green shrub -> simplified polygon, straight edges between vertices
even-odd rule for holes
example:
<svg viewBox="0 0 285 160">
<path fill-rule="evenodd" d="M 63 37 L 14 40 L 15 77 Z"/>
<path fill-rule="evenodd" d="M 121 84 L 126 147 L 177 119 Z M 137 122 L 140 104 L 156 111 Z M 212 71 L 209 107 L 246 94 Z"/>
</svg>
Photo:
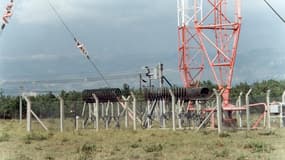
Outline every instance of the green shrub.
<svg viewBox="0 0 285 160">
<path fill-rule="evenodd" d="M 153 144 L 146 146 L 143 148 L 145 152 L 157 152 L 162 151 L 163 147 L 161 144 L 155 145 L 157 144 Z"/>
<path fill-rule="evenodd" d="M 90 154 L 96 151 L 96 145 L 94 144 L 85 143 L 81 148 L 81 152 L 85 154 Z"/>
<path fill-rule="evenodd" d="M 130 147 L 133 148 L 138 148 L 139 146 L 139 144 L 135 143 L 133 144 L 131 144 Z"/>
</svg>

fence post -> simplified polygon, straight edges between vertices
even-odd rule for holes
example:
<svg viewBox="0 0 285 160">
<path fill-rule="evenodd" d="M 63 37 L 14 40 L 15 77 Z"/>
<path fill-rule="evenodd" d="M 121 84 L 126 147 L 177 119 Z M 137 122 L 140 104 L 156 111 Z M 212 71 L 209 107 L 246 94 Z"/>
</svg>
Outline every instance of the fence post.
<svg viewBox="0 0 285 160">
<path fill-rule="evenodd" d="M 136 130 L 136 98 L 133 92 L 130 92 L 133 100 L 133 130 Z"/>
<path fill-rule="evenodd" d="M 19 123 L 22 124 L 22 95 L 20 95 L 19 98 Z"/>
<path fill-rule="evenodd" d="M 280 124 L 281 122 L 280 127 L 284 127 L 284 119 L 285 117 L 282 116 L 284 116 L 283 113 L 283 105 L 285 105 L 285 90 L 282 95 L 282 102 L 280 110 L 280 120 L 281 118 L 280 122 Z"/>
<path fill-rule="evenodd" d="M 178 128 L 181 129 L 182 129 L 182 103 L 180 99 L 178 99 L 177 103 L 177 107 L 178 111 L 176 112 L 178 112 L 177 116 L 178 120 Z"/>
<path fill-rule="evenodd" d="M 270 109 L 270 96 L 271 90 L 267 90 L 266 98 L 267 108 L 267 125 L 268 129 L 271 129 L 271 124 Z"/>
<path fill-rule="evenodd" d="M 76 116 L 76 124 L 75 122 L 76 131 L 80 130 L 79 129 L 79 116 Z"/>
<path fill-rule="evenodd" d="M 108 129 L 109 127 L 109 112 L 110 102 L 108 99 L 107 105 L 105 109 L 105 128 Z"/>
<path fill-rule="evenodd" d="M 59 99 L 60 103 L 60 132 L 63 132 L 64 124 L 64 101 L 62 97 L 58 96 L 56 97 Z"/>
<path fill-rule="evenodd" d="M 172 121 L 173 131 L 177 130 L 176 129 L 175 122 L 175 96 L 171 89 L 169 89 L 169 92 L 171 96 L 172 108 Z"/>
<path fill-rule="evenodd" d="M 163 116 L 162 123 L 162 128 L 165 128 L 166 126 L 165 113 L 166 115 L 166 109 L 165 104 L 166 106 L 165 101 L 165 99 L 163 99 L 162 102 L 163 102 L 162 109 L 162 118 Z"/>
<path fill-rule="evenodd" d="M 249 100 L 249 94 L 251 93 L 252 89 L 249 89 L 249 90 L 246 95 L 246 114 L 247 128 L 248 132 L 250 129 L 250 115 Z"/>
<path fill-rule="evenodd" d="M 92 95 L 95 100 L 95 105 L 94 112 L 95 116 L 96 124 L 93 125 L 97 125 L 93 127 L 96 127 L 96 131 L 100 130 L 99 129 L 99 101 L 98 97 L 94 94 L 92 94 Z"/>
<path fill-rule="evenodd" d="M 31 103 L 30 99 L 26 96 L 24 96 L 24 98 L 27 104 L 27 114 L 26 112 L 27 116 L 26 114 L 27 124 L 27 131 L 30 132 L 31 130 Z"/>
<path fill-rule="evenodd" d="M 222 111 L 221 96 L 222 92 L 224 91 L 221 91 L 221 93 L 217 93 L 219 92 L 215 89 L 212 90 L 214 91 L 216 98 L 216 102 L 217 112 L 217 116 L 218 130 L 218 134 L 221 134 L 222 132 Z"/>
<path fill-rule="evenodd" d="M 126 99 L 123 95 L 123 98 L 125 102 L 124 105 L 125 103 L 125 128 L 128 128 L 128 108 L 129 110 L 128 106 L 128 102 L 130 98 L 130 97 L 129 95 Z"/>
<path fill-rule="evenodd" d="M 147 115 L 147 127 L 148 129 L 151 128 L 150 119 L 150 109 L 151 111 L 150 107 L 151 109 L 151 104 L 150 100 L 147 100 L 147 113 L 146 111 Z"/>
<path fill-rule="evenodd" d="M 241 113 L 243 112 L 240 111 L 235 112 L 237 113 L 237 117 L 239 121 L 239 127 L 242 128 L 242 122 Z M 241 98 L 243 94 L 243 92 L 240 92 L 240 94 L 238 98 L 238 107 L 241 107 L 242 106 L 242 102 Z"/>
</svg>

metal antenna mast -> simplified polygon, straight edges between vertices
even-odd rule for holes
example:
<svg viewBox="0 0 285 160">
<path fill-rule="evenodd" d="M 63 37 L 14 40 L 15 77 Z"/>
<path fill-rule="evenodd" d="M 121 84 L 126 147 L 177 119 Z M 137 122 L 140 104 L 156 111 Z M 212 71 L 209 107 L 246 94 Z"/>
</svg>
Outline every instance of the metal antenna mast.
<svg viewBox="0 0 285 160">
<path fill-rule="evenodd" d="M 235 0 L 231 1 L 225 0 L 209 0 L 205 3 L 203 7 L 207 8 L 206 13 L 202 18 L 199 18 L 198 11 L 198 0 L 193 0 L 196 7 L 194 6 L 195 12 L 194 19 L 196 32 L 199 38 L 199 42 L 202 48 L 204 54 L 207 59 L 215 80 L 220 90 L 224 90 L 222 95 L 224 108 L 230 108 L 230 92 L 232 81 L 237 50 L 241 26 L 241 17 L 240 0 Z"/>
<path fill-rule="evenodd" d="M 202 18 L 202 4 L 203 0 L 199 0 L 195 1 L 191 0 L 177 0 L 177 7 L 178 29 L 178 56 L 179 62 L 178 67 L 183 81 L 184 87 L 188 88 L 191 87 L 198 87 L 203 73 L 204 67 L 204 57 L 194 25 L 194 15 L 198 15 Z M 193 5 L 197 2 L 197 6 Z M 194 7 L 195 6 L 198 8 L 194 9 Z"/>
</svg>

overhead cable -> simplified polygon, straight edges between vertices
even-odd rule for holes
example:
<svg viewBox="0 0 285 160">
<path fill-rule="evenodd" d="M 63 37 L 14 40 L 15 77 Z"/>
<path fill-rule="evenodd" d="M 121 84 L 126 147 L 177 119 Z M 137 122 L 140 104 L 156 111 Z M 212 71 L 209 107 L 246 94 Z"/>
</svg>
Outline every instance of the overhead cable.
<svg viewBox="0 0 285 160">
<path fill-rule="evenodd" d="M 77 48 L 79 48 L 81 52 L 88 60 L 92 66 L 98 73 L 101 77 L 102 79 L 108 87 L 111 87 L 109 83 L 107 81 L 103 74 L 92 60 L 88 54 L 88 53 L 86 49 L 82 43 L 78 41 L 78 40 L 75 35 L 70 28 L 65 22 L 62 17 L 57 10 L 50 1 L 51 0 L 47 0 L 49 4 L 49 5 L 52 9 L 64 27 L 76 43 Z"/>
<path fill-rule="evenodd" d="M 280 19 L 283 23 L 285 23 L 285 19 L 272 7 L 270 3 L 265 0 L 264 1 L 271 9 Z"/>
</svg>

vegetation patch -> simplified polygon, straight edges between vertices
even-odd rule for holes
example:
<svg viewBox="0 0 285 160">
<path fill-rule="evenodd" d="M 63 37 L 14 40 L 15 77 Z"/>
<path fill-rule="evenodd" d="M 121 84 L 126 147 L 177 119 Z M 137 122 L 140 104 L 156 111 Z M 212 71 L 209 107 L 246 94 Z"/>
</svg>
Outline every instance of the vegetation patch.
<svg viewBox="0 0 285 160">
<path fill-rule="evenodd" d="M 80 151 L 85 154 L 91 154 L 95 152 L 96 150 L 96 145 L 95 144 L 85 143 L 81 148 L 81 150 Z"/>
<path fill-rule="evenodd" d="M 24 138 L 25 141 L 33 141 L 31 140 L 40 141 L 47 140 L 48 139 L 48 135 L 44 135 L 46 134 L 32 132 L 32 133 L 26 135 Z"/>
<path fill-rule="evenodd" d="M 241 156 L 237 157 L 237 160 L 244 160 L 249 159 L 244 155 L 239 155 Z"/>
<path fill-rule="evenodd" d="M 0 142 L 9 141 L 10 135 L 6 133 L 2 133 L 1 135 L 0 133 Z"/>
<path fill-rule="evenodd" d="M 265 132 L 260 132 L 257 134 L 265 136 L 275 135 L 277 134 L 273 131 L 269 131 Z"/>
<path fill-rule="evenodd" d="M 55 160 L 55 158 L 49 155 L 44 158 L 46 160 Z"/>
<path fill-rule="evenodd" d="M 224 132 L 220 134 L 219 133 L 219 137 L 223 138 L 230 137 L 230 134 Z"/>
<path fill-rule="evenodd" d="M 163 150 L 163 146 L 160 144 L 152 144 L 148 145 L 143 148 L 145 152 L 159 152 Z"/>
<path fill-rule="evenodd" d="M 214 153 L 215 157 L 228 157 L 229 155 L 229 150 L 228 149 L 224 149 L 221 151 L 215 151 Z"/>
<path fill-rule="evenodd" d="M 18 155 L 15 159 L 16 160 L 31 160 L 33 159 L 23 154 Z"/>
<path fill-rule="evenodd" d="M 134 143 L 129 146 L 132 148 L 138 148 L 139 146 L 139 144 L 135 143 Z"/>
<path fill-rule="evenodd" d="M 252 153 L 256 153 L 263 152 L 269 153 L 273 150 L 275 149 L 270 145 L 263 143 L 265 142 L 261 142 L 257 141 L 259 142 L 250 142 L 244 145 L 244 149 L 250 149 Z"/>
<path fill-rule="evenodd" d="M 63 143 L 68 142 L 70 140 L 66 137 L 63 137 L 61 141 Z"/>
</svg>

